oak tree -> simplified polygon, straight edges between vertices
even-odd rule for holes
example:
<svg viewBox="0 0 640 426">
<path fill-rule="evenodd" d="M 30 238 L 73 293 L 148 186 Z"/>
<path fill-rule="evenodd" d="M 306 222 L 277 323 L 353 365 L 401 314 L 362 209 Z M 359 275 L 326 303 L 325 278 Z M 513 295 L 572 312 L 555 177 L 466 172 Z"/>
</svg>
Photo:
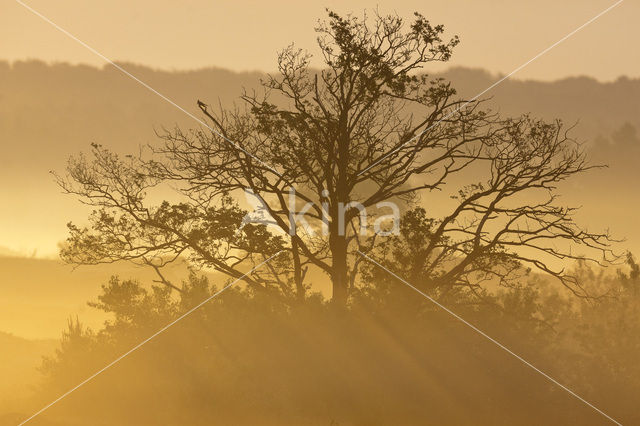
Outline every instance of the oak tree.
<svg viewBox="0 0 640 426">
<path fill-rule="evenodd" d="M 291 45 L 278 54 L 278 73 L 264 78 L 260 90 L 243 92 L 241 107 L 216 109 L 197 101 L 209 126 L 186 131 L 180 128 L 161 134 L 160 142 L 151 146 L 151 154 L 122 158 L 100 146 L 94 146 L 91 159 L 83 156 L 70 159 L 67 176 L 57 178 L 63 189 L 97 208 L 88 227 L 70 226 L 70 236 L 61 256 L 79 265 L 130 259 L 154 267 L 165 284 L 160 268 L 181 257 L 239 279 L 252 266 L 281 251 L 285 253 L 242 279 L 258 291 L 272 291 L 287 300 L 304 300 L 309 289 L 308 270 L 321 271 L 331 280 L 333 302 L 344 306 L 356 284 L 364 253 L 383 259 L 390 250 L 411 251 L 410 278 L 433 283 L 441 292 L 459 285 L 475 288 L 491 277 L 503 280 L 526 264 L 556 275 L 574 291 L 576 283 L 546 262 L 545 258 L 575 258 L 574 245 L 608 252 L 608 234 L 587 232 L 575 223 L 572 209 L 557 204 L 556 187 L 562 181 L 591 168 L 580 145 L 570 138 L 559 121 L 548 123 L 528 117 L 504 118 L 488 110 L 482 101 L 459 99 L 450 82 L 425 74 L 430 63 L 448 61 L 459 39 L 444 37 L 444 26 L 434 25 L 418 13 L 408 25 L 399 16 L 343 17 L 329 10 L 327 19 L 316 27 L 322 68 L 313 68 L 311 55 Z M 363 222 L 381 214 L 380 203 L 396 203 L 404 209 L 426 204 L 435 193 L 453 195 L 454 205 L 412 211 L 396 236 L 397 222 L 385 221 L 382 232 L 373 232 Z M 272 224 L 243 223 L 246 212 L 236 200 L 246 190 L 258 198 Z M 148 191 L 169 184 L 180 192 L 179 202 L 150 203 Z"/>
</svg>

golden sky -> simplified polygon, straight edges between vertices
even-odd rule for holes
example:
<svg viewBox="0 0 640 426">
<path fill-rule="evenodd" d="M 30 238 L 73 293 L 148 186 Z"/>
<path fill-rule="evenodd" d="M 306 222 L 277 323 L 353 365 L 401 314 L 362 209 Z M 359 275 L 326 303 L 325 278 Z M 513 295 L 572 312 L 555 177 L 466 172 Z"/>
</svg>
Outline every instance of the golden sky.
<svg viewBox="0 0 640 426">
<path fill-rule="evenodd" d="M 338 2 L 248 1 L 241 2 L 196 0 L 173 2 L 112 0 L 108 2 L 77 0 L 24 0 L 31 6 L 110 58 L 168 69 L 186 69 L 214 66 L 238 70 L 273 70 L 275 51 L 294 41 L 301 47 L 312 48 L 315 43 L 314 25 L 326 6 L 341 12 L 359 12 L 376 4 L 369 1 Z M 432 22 L 445 24 L 450 34 L 459 34 L 462 40 L 450 64 L 485 68 L 493 72 L 508 73 L 613 4 L 616 0 L 605 0 L 469 1 L 458 0 L 438 1 L 397 0 L 377 2 L 380 12 L 395 11 L 401 15 L 409 15 L 415 10 L 427 16 Z M 518 73 L 519 78 L 550 80 L 572 75 L 588 75 L 603 80 L 613 80 L 623 74 L 633 77 L 640 76 L 640 54 L 636 44 L 640 34 L 640 4 L 633 0 L 626 1 Z M 30 58 L 100 65 L 103 61 L 15 2 L 3 2 L 0 20 L 1 59 L 13 60 Z"/>
</svg>

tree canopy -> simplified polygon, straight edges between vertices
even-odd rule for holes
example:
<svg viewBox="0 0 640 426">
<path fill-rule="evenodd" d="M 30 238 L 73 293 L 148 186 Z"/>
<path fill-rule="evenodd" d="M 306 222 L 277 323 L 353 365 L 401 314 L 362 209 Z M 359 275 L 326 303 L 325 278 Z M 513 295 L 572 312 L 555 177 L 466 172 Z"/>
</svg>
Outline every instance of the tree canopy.
<svg viewBox="0 0 640 426">
<path fill-rule="evenodd" d="M 476 296 L 487 281 L 505 285 L 531 267 L 553 275 L 576 294 L 585 295 L 578 281 L 553 262 L 560 260 L 586 258 L 601 262 L 611 256 L 607 232 L 589 232 L 574 221 L 575 208 L 559 204 L 557 188 L 564 180 L 590 169 L 583 147 L 571 137 L 560 120 L 548 122 L 527 116 L 505 118 L 485 108 L 483 101 L 460 99 L 449 82 L 428 77 L 429 63 L 448 61 L 459 38 L 445 38 L 443 25 L 433 25 L 419 13 L 409 25 L 399 16 L 341 16 L 329 10 L 327 19 L 316 26 L 323 68 L 313 69 L 310 54 L 291 45 L 278 53 L 278 73 L 264 78 L 261 91 L 244 91 L 239 107 L 215 110 L 201 100 L 197 102 L 210 127 L 185 130 L 178 128 L 160 134 L 160 142 L 141 155 L 123 157 L 95 144 L 89 157 L 81 155 L 70 160 L 66 176 L 58 176 L 58 183 L 67 192 L 96 208 L 87 227 L 69 224 L 70 236 L 61 253 L 68 262 L 90 264 L 128 260 L 153 266 L 163 283 L 162 266 L 185 257 L 194 265 L 215 269 L 233 278 L 243 278 L 254 291 L 272 293 L 289 302 L 308 298 L 310 270 L 317 270 L 330 278 L 333 302 L 344 306 L 357 288 L 368 284 L 359 279 L 365 252 L 392 268 L 405 265 L 399 272 L 420 283 L 428 283 L 442 293 L 461 290 Z M 274 224 L 243 223 L 247 213 L 236 199 L 246 190 L 258 197 Z M 399 205 L 405 214 L 400 219 L 383 221 L 384 232 L 373 232 L 362 221 L 383 215 L 377 208 Z M 180 193 L 179 201 L 154 203 L 148 192 L 171 185 Z M 249 268 L 282 251 L 282 255 L 244 277 Z M 439 194 L 448 195 L 448 203 L 437 202 Z"/>
</svg>

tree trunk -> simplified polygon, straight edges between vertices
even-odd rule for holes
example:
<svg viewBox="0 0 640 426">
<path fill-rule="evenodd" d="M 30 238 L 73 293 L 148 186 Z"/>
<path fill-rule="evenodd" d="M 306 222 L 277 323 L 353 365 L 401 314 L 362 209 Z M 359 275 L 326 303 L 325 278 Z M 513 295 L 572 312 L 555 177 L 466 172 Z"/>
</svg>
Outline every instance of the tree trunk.
<svg viewBox="0 0 640 426">
<path fill-rule="evenodd" d="M 346 237 L 346 218 L 340 218 L 340 214 L 345 214 L 344 209 L 349 200 L 349 192 L 347 180 L 349 159 L 349 133 L 347 124 L 348 108 L 343 108 L 339 120 L 339 136 L 337 140 L 337 171 L 335 191 L 332 206 L 329 242 L 332 258 L 332 272 L 331 276 L 333 289 L 332 302 L 335 306 L 346 307 L 349 293 L 347 252 L 348 248 L 348 241 Z"/>
<path fill-rule="evenodd" d="M 332 257 L 332 270 L 331 274 L 332 288 L 333 292 L 331 302 L 337 306 L 346 306 L 348 298 L 348 276 L 347 253 L 347 242 L 345 237 L 336 234 L 330 237 L 330 245 Z"/>
<path fill-rule="evenodd" d="M 335 305 L 340 306 L 346 306 L 349 295 L 348 269 L 347 258 L 347 239 L 344 235 L 340 235 L 339 229 L 337 221 L 330 226 L 329 243 L 329 247 L 331 251 L 331 283 L 333 290 L 333 294 L 330 301 Z"/>
</svg>

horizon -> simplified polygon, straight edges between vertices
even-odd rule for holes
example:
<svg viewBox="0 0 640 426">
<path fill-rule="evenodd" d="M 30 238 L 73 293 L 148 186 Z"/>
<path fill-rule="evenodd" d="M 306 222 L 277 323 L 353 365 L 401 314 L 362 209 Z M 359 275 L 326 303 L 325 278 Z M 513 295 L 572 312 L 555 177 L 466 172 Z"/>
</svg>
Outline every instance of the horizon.
<svg viewBox="0 0 640 426">
<path fill-rule="evenodd" d="M 214 4 L 201 0 L 190 0 L 189 7 L 179 11 L 146 0 L 124 5 L 118 0 L 95 9 L 77 0 L 53 4 L 38 0 L 27 3 L 112 60 L 145 64 L 155 69 L 200 69 L 215 66 L 239 72 L 262 70 L 269 72 L 275 70 L 276 52 L 295 41 L 295 45 L 317 56 L 314 27 L 326 7 L 340 13 L 368 11 L 371 16 L 376 9 L 382 14 L 396 11 L 404 18 L 410 18 L 415 10 L 435 24 L 443 24 L 447 35 L 459 34 L 461 42 L 450 61 L 445 64 L 437 64 L 436 72 L 451 66 L 488 69 L 491 73 L 507 73 L 614 2 L 607 0 L 571 1 L 558 4 L 550 0 L 515 4 L 500 2 L 494 7 L 462 0 L 444 3 L 407 0 L 372 7 L 362 0 L 345 6 L 334 0 L 304 6 L 254 3 L 248 7 L 229 4 Z M 638 79 L 640 59 L 634 48 L 634 40 L 640 37 L 640 31 L 632 18 L 640 13 L 640 5 L 635 2 L 624 2 L 592 25 L 518 72 L 519 78 L 550 81 L 576 75 L 592 76 L 600 81 L 614 81 L 620 74 Z M 0 35 L 6 42 L 4 56 L 9 60 L 32 59 L 100 65 L 105 62 L 16 3 L 11 2 L 0 18 Z"/>
<path fill-rule="evenodd" d="M 262 74 L 272 74 L 276 71 L 271 71 L 259 69 L 247 70 L 236 70 L 216 65 L 209 65 L 192 68 L 159 67 L 148 64 L 124 60 L 113 59 L 113 63 L 122 66 L 169 74 L 185 74 L 212 71 L 221 71 L 239 75 Z M 640 74 L 636 76 L 625 74 L 620 74 L 609 79 L 602 79 L 595 76 L 583 73 L 584 74 L 571 74 L 550 79 L 541 79 L 533 77 L 522 78 L 516 74 L 507 78 L 507 81 L 550 83 L 554 83 L 577 79 L 588 79 L 601 84 L 614 83 L 621 80 L 640 81 Z M 110 63 L 106 62 L 100 65 L 95 63 L 52 60 L 48 60 L 37 58 L 26 58 L 12 59 L 0 58 L 0 64 L 6 63 L 11 69 L 17 64 L 39 63 L 49 67 L 63 66 L 76 67 L 84 67 L 96 70 L 104 70 L 114 66 Z M 481 73 L 492 79 L 497 80 L 506 76 L 509 71 L 492 71 L 481 66 L 452 65 L 436 71 L 425 70 L 424 74 L 445 74 L 460 70 L 464 71 Z"/>
</svg>

